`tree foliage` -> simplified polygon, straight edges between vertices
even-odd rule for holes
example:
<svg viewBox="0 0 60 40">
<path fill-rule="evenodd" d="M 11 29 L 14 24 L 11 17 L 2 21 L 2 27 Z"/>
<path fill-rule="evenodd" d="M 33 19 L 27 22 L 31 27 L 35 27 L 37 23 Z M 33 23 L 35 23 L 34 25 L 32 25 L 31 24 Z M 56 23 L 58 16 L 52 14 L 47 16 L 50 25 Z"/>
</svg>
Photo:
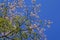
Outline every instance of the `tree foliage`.
<svg viewBox="0 0 60 40">
<path fill-rule="evenodd" d="M 0 9 L 0 38 L 2 38 L 2 40 L 30 40 L 28 39 L 33 40 L 46 40 L 46 38 L 44 34 L 45 27 L 50 25 L 52 22 L 49 21 L 51 20 L 44 20 L 44 22 L 39 18 L 41 17 L 37 15 L 40 15 L 37 13 L 40 13 L 40 4 L 37 5 L 36 2 L 36 0 L 31 0 L 32 2 L 32 6 L 30 5 L 31 10 L 30 11 L 29 6 L 25 5 L 25 1 L 23 0 L 13 0 L 13 2 L 8 2 L 8 4 L 4 4 L 6 3 L 6 0 L 2 3 L 1 2 Z M 9 6 L 6 6 L 7 5 Z M 17 11 L 17 9 L 18 9 L 18 10 Z M 18 11 L 19 10 L 21 11 Z"/>
</svg>

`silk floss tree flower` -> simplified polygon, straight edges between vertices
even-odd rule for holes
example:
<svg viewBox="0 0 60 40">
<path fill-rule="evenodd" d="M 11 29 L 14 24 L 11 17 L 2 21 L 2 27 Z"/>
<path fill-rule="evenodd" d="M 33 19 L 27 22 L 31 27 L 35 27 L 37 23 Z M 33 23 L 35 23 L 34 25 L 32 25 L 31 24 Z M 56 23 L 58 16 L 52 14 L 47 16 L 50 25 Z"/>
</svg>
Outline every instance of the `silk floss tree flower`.
<svg viewBox="0 0 60 40">
<path fill-rule="evenodd" d="M 6 0 L 2 3 L 1 3 L 0 7 L 0 11 L 2 15 L 0 17 L 0 38 L 2 38 L 2 40 L 30 40 L 28 39 L 33 40 L 47 40 L 46 36 L 44 32 L 47 26 L 50 27 L 50 24 L 53 23 L 49 20 L 44 20 L 44 21 L 40 19 L 40 14 L 39 16 L 41 4 L 37 4 L 36 1 L 38 0 L 31 0 L 32 5 L 31 3 L 29 6 L 25 3 L 28 3 L 24 0 L 14 0 L 8 1 L 10 0 Z M 6 4 L 7 3 L 9 4 Z"/>
</svg>

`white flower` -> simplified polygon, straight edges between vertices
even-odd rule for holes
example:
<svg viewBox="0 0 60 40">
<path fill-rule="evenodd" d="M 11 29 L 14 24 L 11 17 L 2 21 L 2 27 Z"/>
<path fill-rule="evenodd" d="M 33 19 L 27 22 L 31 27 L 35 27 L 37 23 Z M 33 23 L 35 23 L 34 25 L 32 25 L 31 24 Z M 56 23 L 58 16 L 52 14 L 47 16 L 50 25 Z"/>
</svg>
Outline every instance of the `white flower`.
<svg viewBox="0 0 60 40">
<path fill-rule="evenodd" d="M 34 25 L 35 29 L 37 26 L 35 23 Z"/>
</svg>

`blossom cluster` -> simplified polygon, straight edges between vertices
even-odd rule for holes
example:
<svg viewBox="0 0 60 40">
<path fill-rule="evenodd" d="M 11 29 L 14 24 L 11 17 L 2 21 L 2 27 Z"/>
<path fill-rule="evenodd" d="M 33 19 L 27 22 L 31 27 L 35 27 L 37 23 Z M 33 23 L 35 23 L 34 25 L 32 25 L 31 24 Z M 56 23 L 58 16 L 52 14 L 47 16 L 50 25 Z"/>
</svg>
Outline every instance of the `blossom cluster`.
<svg viewBox="0 0 60 40">
<path fill-rule="evenodd" d="M 8 15 L 8 17 L 5 17 L 10 20 L 10 22 L 12 22 L 14 27 L 14 28 L 16 23 L 13 22 L 13 19 L 14 17 L 19 16 L 19 17 L 22 17 L 25 16 L 27 18 L 23 19 L 24 23 L 23 23 L 23 27 L 25 29 L 23 32 L 26 32 L 26 34 L 29 34 L 27 33 L 28 30 L 26 30 L 27 29 L 27 26 L 31 29 L 32 29 L 31 33 L 34 33 L 35 31 L 36 35 L 38 36 L 31 38 L 31 40 L 47 40 L 46 35 L 44 34 L 44 32 L 46 29 L 47 26 L 49 28 L 51 23 L 53 23 L 50 20 L 45 20 L 43 21 L 40 19 L 40 15 L 39 14 L 40 14 L 40 7 L 41 7 L 41 4 L 38 4 L 36 3 L 37 0 L 31 0 L 31 3 L 32 3 L 31 5 L 26 5 L 26 3 L 25 0 L 12 0 L 11 2 L 10 0 L 7 0 L 7 2 L 6 2 L 6 0 L 4 0 L 4 2 L 3 3 L 1 3 L 1 5 L 0 5 L 0 10 L 3 13 L 5 10 L 3 10 L 4 6 L 7 7 L 7 15 Z M 28 21 L 27 22 L 25 22 L 26 19 L 28 19 Z M 32 36 L 32 34 L 30 34 Z M 6 4 L 6 3 L 8 3 Z M 5 5 L 3 6 L 3 5 Z M 26 25 L 28 25 L 26 26 Z M 1 6 L 2 5 L 2 6 Z M 0 14 L 1 15 L 1 14 Z M 7 34 L 7 33 L 6 33 Z"/>
</svg>

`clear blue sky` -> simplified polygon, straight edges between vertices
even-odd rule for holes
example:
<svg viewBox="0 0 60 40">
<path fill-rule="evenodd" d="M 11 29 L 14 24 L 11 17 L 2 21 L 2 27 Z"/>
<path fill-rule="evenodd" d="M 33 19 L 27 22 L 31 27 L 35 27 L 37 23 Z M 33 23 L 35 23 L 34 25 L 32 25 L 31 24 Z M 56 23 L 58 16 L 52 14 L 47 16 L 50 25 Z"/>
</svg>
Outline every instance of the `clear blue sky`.
<svg viewBox="0 0 60 40">
<path fill-rule="evenodd" d="M 52 23 L 54 24 L 52 24 L 50 29 L 47 29 L 46 33 L 48 40 L 60 40 L 60 0 L 41 0 L 37 0 L 38 3 L 40 1 L 42 6 L 41 5 L 41 9 L 39 10 L 41 10 L 40 15 L 42 19 L 49 19 L 54 22 Z M 1 3 L 1 0 L 0 1 Z"/>
<path fill-rule="evenodd" d="M 41 8 L 41 17 L 44 19 L 50 19 L 55 23 L 52 24 L 50 29 L 46 31 L 46 34 L 48 38 L 48 40 L 60 40 L 60 0 L 41 0 L 42 7 Z"/>
</svg>

